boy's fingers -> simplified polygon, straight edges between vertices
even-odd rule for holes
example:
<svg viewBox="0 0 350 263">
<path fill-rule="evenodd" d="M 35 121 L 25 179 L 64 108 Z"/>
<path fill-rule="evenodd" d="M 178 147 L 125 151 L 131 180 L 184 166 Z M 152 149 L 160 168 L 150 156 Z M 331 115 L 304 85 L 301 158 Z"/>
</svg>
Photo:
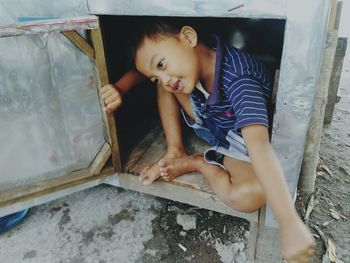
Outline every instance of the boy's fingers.
<svg viewBox="0 0 350 263">
<path fill-rule="evenodd" d="M 314 249 L 312 245 L 309 249 L 308 247 L 307 254 L 308 256 L 312 256 L 314 253 Z"/>
<path fill-rule="evenodd" d="M 106 89 L 105 91 L 101 93 L 103 99 L 110 97 L 115 96 L 115 90 L 110 89 Z"/>
<path fill-rule="evenodd" d="M 104 102 L 107 104 L 114 102 L 121 103 L 121 97 L 119 95 L 115 94 L 106 94 L 108 95 L 105 99 L 104 97 Z"/>
<path fill-rule="evenodd" d="M 122 99 L 119 93 L 114 87 L 113 85 L 109 84 L 104 86 L 101 89 L 101 96 L 105 104 L 105 107 L 102 109 L 106 112 L 112 112 L 118 108 L 121 104 L 122 103 Z"/>
<path fill-rule="evenodd" d="M 111 95 L 105 98 L 104 99 L 105 104 L 109 104 L 114 103 L 118 105 L 122 103 L 122 98 L 119 96 L 114 94 L 112 95 Z"/>
<path fill-rule="evenodd" d="M 109 113 L 112 111 L 107 107 L 103 107 L 103 111 Z"/>
<path fill-rule="evenodd" d="M 105 104 L 107 105 L 113 102 L 115 100 L 111 97 L 108 97 L 104 99 Z"/>
<path fill-rule="evenodd" d="M 107 86 L 109 85 L 106 85 L 101 88 L 101 93 L 103 93 L 108 87 Z"/>
<path fill-rule="evenodd" d="M 105 99 L 109 96 L 108 91 L 109 90 L 104 90 L 106 91 L 101 91 L 101 95 L 102 99 Z"/>
<path fill-rule="evenodd" d="M 117 106 L 121 104 L 122 102 L 120 98 L 115 98 L 109 97 L 104 100 L 106 105 L 112 105 L 110 104 Z"/>
<path fill-rule="evenodd" d="M 119 92 L 117 91 L 113 85 L 109 84 L 110 85 L 106 85 L 101 88 L 101 92 L 102 96 L 108 96 L 114 94 L 118 94 L 116 95 L 120 96 Z"/>
<path fill-rule="evenodd" d="M 106 85 L 102 87 L 101 90 L 101 94 L 104 95 L 107 91 L 111 89 L 110 85 Z"/>
<path fill-rule="evenodd" d="M 113 88 L 114 90 L 114 86 L 111 84 L 106 84 L 108 85 L 104 85 L 101 89 L 101 91 L 106 90 L 110 88 Z"/>
<path fill-rule="evenodd" d="M 108 103 L 108 108 L 112 109 L 116 109 L 117 108 L 121 105 L 121 101 L 115 101 L 113 102 L 109 104 Z"/>
</svg>

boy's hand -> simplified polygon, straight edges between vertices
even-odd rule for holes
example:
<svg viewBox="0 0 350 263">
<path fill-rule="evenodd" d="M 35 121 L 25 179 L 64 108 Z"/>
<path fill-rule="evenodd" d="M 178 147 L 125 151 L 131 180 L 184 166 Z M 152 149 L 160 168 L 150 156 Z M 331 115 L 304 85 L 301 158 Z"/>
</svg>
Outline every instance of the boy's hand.
<svg viewBox="0 0 350 263">
<path fill-rule="evenodd" d="M 310 258 L 313 253 L 314 240 L 310 232 L 303 222 L 299 218 L 292 221 L 288 224 L 280 228 L 280 237 L 282 254 L 284 259 L 289 263 L 306 263 L 310 262 Z"/>
<path fill-rule="evenodd" d="M 122 102 L 122 98 L 121 95 L 114 85 L 110 84 L 108 84 L 103 87 L 102 86 L 101 93 L 102 98 L 104 101 L 105 105 L 106 106 L 102 109 L 106 112 L 110 113 L 114 111 L 120 106 Z"/>
</svg>

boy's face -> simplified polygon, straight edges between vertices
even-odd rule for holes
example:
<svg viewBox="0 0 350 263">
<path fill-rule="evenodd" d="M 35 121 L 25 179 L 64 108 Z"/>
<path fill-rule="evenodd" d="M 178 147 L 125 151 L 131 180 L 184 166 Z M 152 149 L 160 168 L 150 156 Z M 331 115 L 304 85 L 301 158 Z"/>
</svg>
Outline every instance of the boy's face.
<svg viewBox="0 0 350 263">
<path fill-rule="evenodd" d="M 136 53 L 135 63 L 137 70 L 146 76 L 157 85 L 172 93 L 184 93 L 188 94 L 192 92 L 199 79 L 200 71 L 198 55 L 195 48 L 197 43 L 197 36 L 195 31 L 189 27 L 184 27 L 180 33 L 176 36 L 161 36 L 155 40 L 150 39 L 146 37 L 143 43 Z"/>
</svg>

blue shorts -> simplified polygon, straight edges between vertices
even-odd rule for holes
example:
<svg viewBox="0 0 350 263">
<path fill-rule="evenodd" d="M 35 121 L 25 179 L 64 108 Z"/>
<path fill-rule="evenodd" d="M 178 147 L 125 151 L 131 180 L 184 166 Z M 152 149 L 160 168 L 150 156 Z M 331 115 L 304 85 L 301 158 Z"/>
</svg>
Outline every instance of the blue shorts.
<svg viewBox="0 0 350 263">
<path fill-rule="evenodd" d="M 246 146 L 242 137 L 238 135 L 233 131 L 229 131 L 225 139 L 228 146 L 226 147 L 222 146 L 212 132 L 208 128 L 203 125 L 203 118 L 198 110 L 195 105 L 191 97 L 190 98 L 190 102 L 192 110 L 195 116 L 195 120 L 192 119 L 181 109 L 184 118 L 187 125 L 193 129 L 197 136 L 208 143 L 211 147 L 204 152 L 204 159 L 207 163 L 217 165 L 225 169 L 222 162 L 224 155 L 229 157 L 247 162 L 250 162 Z"/>
</svg>

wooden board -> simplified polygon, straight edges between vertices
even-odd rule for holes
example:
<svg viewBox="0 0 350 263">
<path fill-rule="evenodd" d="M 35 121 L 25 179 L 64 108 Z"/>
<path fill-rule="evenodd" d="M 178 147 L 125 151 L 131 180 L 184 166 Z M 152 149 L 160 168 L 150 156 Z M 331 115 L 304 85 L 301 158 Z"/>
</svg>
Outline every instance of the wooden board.
<svg viewBox="0 0 350 263">
<path fill-rule="evenodd" d="M 132 154 L 129 159 L 138 159 L 131 164 L 127 165 L 126 172 L 121 174 L 120 179 L 120 186 L 124 188 L 149 194 L 185 203 L 223 213 L 243 218 L 252 221 L 258 221 L 258 211 L 253 213 L 245 213 L 239 212 L 227 206 L 216 196 L 208 185 L 203 176 L 199 173 L 191 173 L 180 176 L 169 182 L 164 181 L 161 178 L 149 186 L 145 186 L 139 181 L 137 177 L 145 166 L 151 165 L 160 159 L 166 153 L 166 144 L 163 132 L 155 133 L 148 136 L 154 139 L 151 145 L 147 148 L 140 142 L 139 149 L 134 149 L 133 152 L 139 155 L 135 158 Z M 184 143 L 188 154 L 197 153 L 202 153 L 209 147 L 205 142 L 201 140 L 192 132 L 186 132 Z"/>
<path fill-rule="evenodd" d="M 149 166 L 161 159 L 161 157 L 165 154 L 166 150 L 166 144 L 163 132 L 160 132 L 155 139 L 148 149 L 144 149 L 144 151 L 141 157 L 132 167 L 129 166 L 127 171 L 138 176 L 145 166 Z M 203 177 L 200 173 L 191 173 L 175 178 L 172 182 L 180 185 L 187 186 L 203 191 L 210 193 L 213 193 Z M 185 148 L 189 154 L 198 153 L 203 153 L 209 146 L 203 141 L 199 139 L 196 135 L 190 132 L 185 136 Z M 140 147 L 144 147 L 141 144 Z"/>
<path fill-rule="evenodd" d="M 173 181 L 171 182 L 167 182 L 159 180 L 150 185 L 145 186 L 140 182 L 136 176 L 128 173 L 122 173 L 119 179 L 120 187 L 127 189 L 152 195 L 188 204 L 202 208 L 246 219 L 250 221 L 257 222 L 258 220 L 258 212 L 248 213 L 243 213 L 235 210 L 227 206 L 219 200 L 217 196 L 213 194 L 192 188 L 188 186 L 178 184 Z"/>
<path fill-rule="evenodd" d="M 341 37 L 339 37 L 337 42 L 336 53 L 334 59 L 334 63 L 333 67 L 330 81 L 328 97 L 327 102 L 325 113 L 324 124 L 329 124 L 331 123 L 335 105 L 337 101 L 338 96 L 337 96 L 340 79 L 342 70 L 343 63 L 346 52 L 347 46 L 347 38 Z"/>
<path fill-rule="evenodd" d="M 89 170 L 90 174 L 93 175 L 97 174 L 101 171 L 103 167 L 106 163 L 111 154 L 111 149 L 109 144 L 107 143 L 105 143 L 102 147 L 100 151 L 97 155 L 94 160 L 90 165 Z"/>
<path fill-rule="evenodd" d="M 160 123 L 157 123 L 142 139 L 137 145 L 134 149 L 131 150 L 130 154 L 126 157 L 126 161 L 123 165 L 123 171 L 131 173 L 138 173 L 140 172 L 135 171 L 134 167 L 138 161 L 142 158 L 148 149 L 160 134 L 162 132 L 162 128 L 160 127 Z"/>
<path fill-rule="evenodd" d="M 113 174 L 114 168 L 112 167 L 105 167 L 99 174 L 95 175 L 90 174 L 89 169 L 80 170 L 69 174 L 45 180 L 14 188 L 0 193 L 0 207 L 5 207 L 17 203 L 40 197 L 45 195 L 75 186 L 81 184 L 101 178 L 109 176 Z"/>
</svg>

